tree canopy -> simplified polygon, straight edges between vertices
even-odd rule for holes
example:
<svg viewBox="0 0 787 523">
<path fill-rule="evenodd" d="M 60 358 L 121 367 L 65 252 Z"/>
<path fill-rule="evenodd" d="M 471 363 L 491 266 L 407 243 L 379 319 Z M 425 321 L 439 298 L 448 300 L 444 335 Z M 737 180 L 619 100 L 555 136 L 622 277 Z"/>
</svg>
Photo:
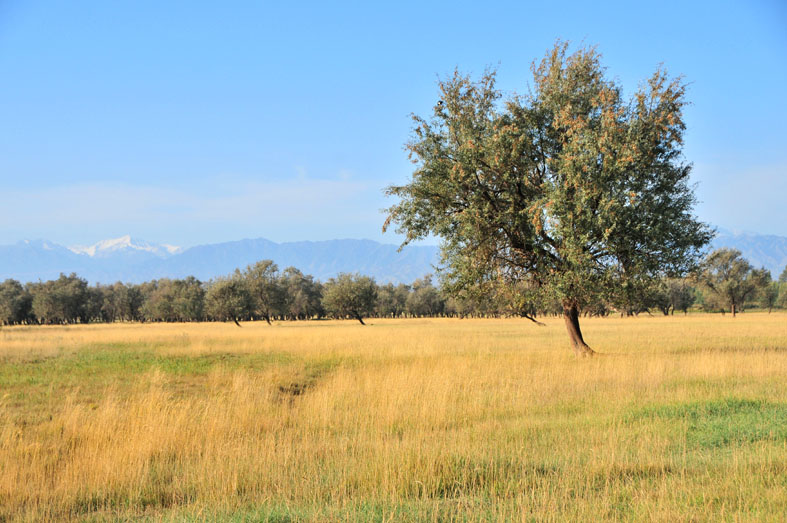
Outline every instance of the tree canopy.
<svg viewBox="0 0 787 523">
<path fill-rule="evenodd" d="M 592 354 L 579 329 L 579 311 L 588 303 L 608 296 L 611 301 L 623 291 L 630 294 L 650 286 L 656 277 L 680 275 L 693 268 L 713 232 L 692 214 L 695 199 L 689 181 L 690 166 L 682 156 L 686 86 L 680 78 L 670 78 L 663 69 L 657 70 L 629 100 L 624 99 L 620 85 L 608 78 L 595 49 L 589 47 L 568 55 L 567 44 L 558 42 L 532 69 L 533 81 L 529 95 L 505 96 L 495 87 L 495 72 L 486 72 L 478 82 L 458 72 L 439 84 L 440 97 L 430 118 L 414 117 L 413 135 L 406 146 L 416 167 L 408 184 L 388 187 L 386 192 L 400 201 L 389 208 L 384 230 L 394 223 L 406 243 L 432 234 L 441 238 L 445 284 L 457 292 L 478 285 L 516 285 L 561 304 L 572 346 L 578 354 Z"/>
<path fill-rule="evenodd" d="M 278 266 L 271 260 L 262 260 L 248 266 L 243 274 L 254 302 L 253 310 L 270 325 L 273 316 L 280 312 L 284 305 L 285 299 L 285 290 L 279 279 Z"/>
<path fill-rule="evenodd" d="M 254 308 L 254 301 L 245 280 L 237 270 L 234 275 L 228 278 L 217 279 L 209 288 L 206 294 L 207 311 L 212 316 L 225 321 L 231 320 L 240 327 L 239 319 L 250 316 Z"/>
<path fill-rule="evenodd" d="M 738 249 L 720 248 L 711 253 L 703 263 L 699 278 L 700 282 L 709 293 L 709 301 L 718 308 L 728 308 L 734 317 L 741 309 L 745 302 L 770 284 L 771 277 L 767 269 L 754 269 Z"/>
<path fill-rule="evenodd" d="M 356 319 L 364 325 L 363 317 L 368 317 L 374 313 L 377 297 L 377 287 L 375 282 L 372 278 L 358 274 L 341 273 L 335 278 L 331 278 L 325 285 L 323 299 L 323 304 L 327 312 L 338 318 L 349 317 Z"/>
</svg>

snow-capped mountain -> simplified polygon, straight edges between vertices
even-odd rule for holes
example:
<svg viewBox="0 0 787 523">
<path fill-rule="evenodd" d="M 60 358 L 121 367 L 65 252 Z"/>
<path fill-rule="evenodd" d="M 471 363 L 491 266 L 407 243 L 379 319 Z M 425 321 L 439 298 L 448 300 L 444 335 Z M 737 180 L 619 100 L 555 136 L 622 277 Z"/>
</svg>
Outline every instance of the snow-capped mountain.
<svg viewBox="0 0 787 523">
<path fill-rule="evenodd" d="M 114 256 L 118 254 L 139 253 L 149 253 L 161 258 L 166 258 L 182 251 L 181 247 L 165 244 L 154 244 L 141 240 L 133 239 L 129 234 L 118 238 L 100 241 L 93 245 L 89 246 L 72 246 L 67 248 L 76 254 L 84 254 L 92 258 L 100 258 Z"/>
</svg>

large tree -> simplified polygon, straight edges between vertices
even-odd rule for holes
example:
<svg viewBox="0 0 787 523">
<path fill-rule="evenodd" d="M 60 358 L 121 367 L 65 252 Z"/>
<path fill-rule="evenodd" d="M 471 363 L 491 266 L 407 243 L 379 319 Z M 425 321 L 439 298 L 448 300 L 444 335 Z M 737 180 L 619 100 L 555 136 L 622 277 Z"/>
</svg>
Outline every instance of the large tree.
<svg viewBox="0 0 787 523">
<path fill-rule="evenodd" d="M 393 223 L 408 242 L 430 235 L 440 236 L 448 288 L 460 289 L 491 281 L 507 286 L 523 282 L 549 299 L 560 302 L 573 349 L 582 356 L 594 353 L 584 341 L 578 322 L 583 305 L 610 298 L 621 287 L 635 293 L 657 277 L 679 275 L 692 268 L 713 232 L 692 215 L 695 199 L 689 183 L 690 166 L 683 158 L 685 85 L 660 69 L 627 101 L 618 83 L 608 78 L 595 49 L 582 49 L 569 56 L 566 43 L 559 43 L 538 63 L 532 64 L 533 82 L 529 95 L 504 97 L 495 87 L 495 72 L 486 72 L 478 82 L 457 72 L 439 84 L 441 95 L 430 119 L 414 116 L 413 137 L 406 146 L 416 167 L 409 184 L 388 187 L 387 194 L 401 199 L 389 211 L 384 230 Z"/>
</svg>

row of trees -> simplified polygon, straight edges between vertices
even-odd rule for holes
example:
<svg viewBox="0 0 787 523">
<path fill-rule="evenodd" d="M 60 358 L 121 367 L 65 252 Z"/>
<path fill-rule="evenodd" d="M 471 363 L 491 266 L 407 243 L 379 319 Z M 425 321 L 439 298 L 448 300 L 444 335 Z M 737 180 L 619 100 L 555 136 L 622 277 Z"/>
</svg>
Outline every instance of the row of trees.
<svg viewBox="0 0 787 523">
<path fill-rule="evenodd" d="M 758 307 L 770 312 L 775 308 L 787 308 L 787 266 L 784 270 L 778 280 L 773 280 L 769 271 L 764 268 L 756 269 L 735 249 L 722 248 L 711 253 L 703 259 L 697 270 L 690 274 L 685 278 L 667 278 L 659 280 L 649 287 L 642 288 L 637 294 L 631 294 L 632 299 L 625 301 L 622 311 L 628 314 L 637 314 L 644 311 L 659 310 L 666 315 L 678 311 L 687 312 L 692 306 L 707 312 L 731 312 L 733 316 L 749 307 Z"/>
<path fill-rule="evenodd" d="M 563 313 L 559 300 L 543 301 L 526 286 L 478 286 L 467 292 L 456 293 L 449 287 L 436 287 L 429 276 L 409 284 L 378 284 L 371 278 L 355 274 L 343 274 L 322 283 L 292 267 L 280 272 L 273 261 L 263 260 L 231 275 L 204 283 L 193 277 L 182 279 L 160 279 L 136 285 L 120 283 L 91 286 L 76 275 L 61 275 L 58 279 L 24 285 L 12 279 L 0 284 L 0 324 L 40 323 L 47 324 L 129 321 L 213 321 L 282 320 L 302 320 L 327 317 L 356 319 L 362 323 L 368 317 L 499 316 L 520 316 L 536 321 L 537 316 Z M 770 310 L 777 306 L 787 308 L 787 267 L 778 281 L 772 281 L 768 270 L 754 268 L 736 250 L 720 249 L 710 254 L 701 265 L 701 270 L 687 278 L 665 278 L 648 287 L 611 292 L 612 299 L 590 303 L 582 312 L 587 315 L 606 315 L 615 313 L 631 315 L 654 311 L 670 314 L 687 311 L 694 306 L 707 311 L 729 311 L 734 315 L 752 305 Z"/>
<path fill-rule="evenodd" d="M 126 321 L 233 321 L 237 324 L 244 320 L 300 320 L 326 317 L 362 319 L 371 316 L 430 316 L 445 313 L 445 301 L 428 276 L 409 285 L 377 285 L 372 278 L 356 274 L 343 274 L 322 283 L 292 267 L 281 271 L 271 260 L 263 260 L 225 277 L 203 283 L 193 277 L 182 279 L 160 279 L 138 284 L 88 285 L 87 281 L 74 274 L 63 275 L 54 280 L 26 284 L 10 279 L 0 283 L 0 324 L 20 324 L 24 323 L 55 324 Z"/>
</svg>

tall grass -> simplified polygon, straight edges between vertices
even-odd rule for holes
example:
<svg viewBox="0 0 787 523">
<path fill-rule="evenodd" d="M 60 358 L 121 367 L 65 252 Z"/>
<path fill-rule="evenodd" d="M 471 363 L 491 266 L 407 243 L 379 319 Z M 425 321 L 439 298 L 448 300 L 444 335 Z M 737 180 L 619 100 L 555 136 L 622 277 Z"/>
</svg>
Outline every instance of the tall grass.
<svg viewBox="0 0 787 523">
<path fill-rule="evenodd" d="M 787 507 L 787 314 L 744 314 L 736 318 L 709 315 L 583 320 L 587 341 L 605 355 L 585 361 L 572 357 L 561 321 L 549 320 L 544 328 L 519 320 L 375 320 L 367 327 L 351 322 L 311 322 L 263 324 L 116 325 L 2 328 L 0 337 L 0 519 L 24 520 L 129 518 L 274 520 L 627 519 L 672 520 L 781 519 Z"/>
</svg>

